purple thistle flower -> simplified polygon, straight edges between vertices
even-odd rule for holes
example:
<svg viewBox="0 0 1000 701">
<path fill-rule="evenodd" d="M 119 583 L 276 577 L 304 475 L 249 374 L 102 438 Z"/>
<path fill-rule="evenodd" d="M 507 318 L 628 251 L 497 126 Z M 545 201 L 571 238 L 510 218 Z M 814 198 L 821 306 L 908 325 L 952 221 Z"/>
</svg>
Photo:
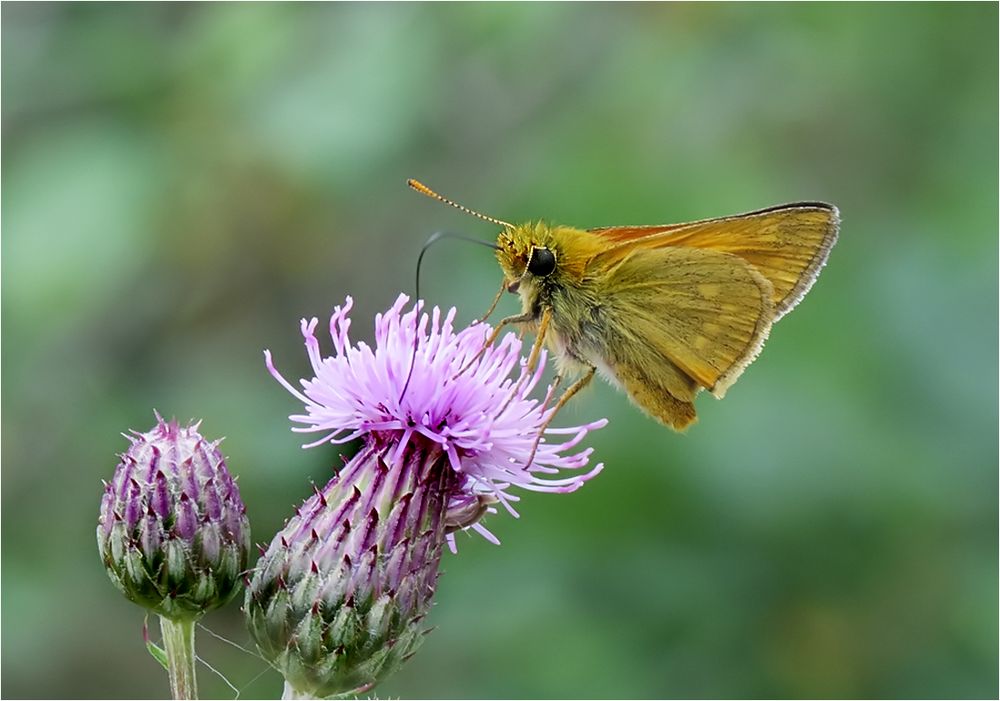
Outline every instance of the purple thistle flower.
<svg viewBox="0 0 1000 701">
<path fill-rule="evenodd" d="M 274 539 L 256 566 L 244 605 L 249 627 L 262 653 L 285 675 L 287 693 L 322 697 L 370 688 L 414 653 L 424 634 L 420 624 L 431 605 L 443 543 L 454 546 L 452 531 L 471 527 L 493 542 L 499 542 L 478 520 L 498 502 L 516 517 L 514 488 L 557 493 L 573 492 L 601 470 L 601 464 L 585 472 L 592 450 L 577 448 L 589 431 L 606 425 L 605 419 L 574 428 L 545 429 L 544 434 L 562 442 L 542 441 L 528 465 L 537 438 L 553 412 L 531 394 L 541 379 L 545 359 L 530 373 L 521 357 L 522 344 L 513 333 L 480 354 L 491 329 L 485 323 L 454 331 L 455 310 L 418 315 L 417 307 L 403 313 L 408 297 L 401 295 L 389 310 L 375 319 L 375 348 L 349 340 L 351 298 L 333 312 L 329 328 L 336 354 L 323 358 L 315 332 L 318 320 L 302 321 L 302 331 L 314 375 L 297 390 L 274 367 L 266 350 L 266 365 L 274 377 L 305 405 L 305 413 L 291 416 L 296 431 L 322 434 L 304 447 L 364 439 L 364 447 L 325 488 L 308 499 Z"/>
<path fill-rule="evenodd" d="M 487 324 L 476 324 L 458 332 L 453 329 L 454 307 L 442 320 L 439 308 L 419 317 L 417 355 L 413 357 L 416 309 L 401 313 L 409 298 L 402 294 L 388 311 L 375 317 L 375 350 L 362 343 L 351 347 L 349 337 L 351 298 L 333 312 L 329 325 L 336 355 L 323 358 L 314 333 L 319 320 L 302 321 L 301 328 L 315 377 L 301 382 L 303 391 L 297 390 L 274 368 L 269 351 L 265 351 L 267 368 L 282 385 L 305 405 L 306 413 L 288 417 L 301 425 L 292 431 L 323 433 L 322 438 L 302 446 L 307 448 L 327 443 L 343 443 L 362 437 L 378 436 L 395 444 L 395 453 L 386 457 L 392 466 L 414 440 L 439 447 L 462 483 L 450 496 L 446 522 L 465 523 L 462 516 L 485 500 L 499 502 L 516 517 L 512 503 L 519 499 L 508 490 L 513 486 L 533 491 L 565 493 L 575 491 L 604 467 L 599 464 L 587 473 L 556 476 L 586 467 L 592 448 L 571 452 L 591 430 L 605 426 L 604 419 L 579 427 L 545 430 L 547 436 L 569 435 L 563 443 L 540 442 L 530 467 L 527 463 L 537 436 L 551 414 L 539 400 L 529 397 L 541 378 L 545 363 L 544 352 L 534 373 L 529 375 L 521 357 L 522 343 L 512 332 L 461 373 L 480 351 L 491 330 Z M 495 543 L 493 535 L 477 522 L 469 525 Z M 520 373 L 515 379 L 509 376 L 516 366 Z"/>
<path fill-rule="evenodd" d="M 199 423 L 181 429 L 176 421 L 166 422 L 157 414 L 157 425 L 148 432 L 125 435 L 132 444 L 122 456 L 111 482 L 105 484 L 97 532 L 99 551 L 112 582 L 134 602 L 172 620 L 191 620 L 230 601 L 240 588 L 250 549 L 249 525 L 237 485 L 228 472 L 216 442 L 207 442 L 198 432 Z"/>
</svg>

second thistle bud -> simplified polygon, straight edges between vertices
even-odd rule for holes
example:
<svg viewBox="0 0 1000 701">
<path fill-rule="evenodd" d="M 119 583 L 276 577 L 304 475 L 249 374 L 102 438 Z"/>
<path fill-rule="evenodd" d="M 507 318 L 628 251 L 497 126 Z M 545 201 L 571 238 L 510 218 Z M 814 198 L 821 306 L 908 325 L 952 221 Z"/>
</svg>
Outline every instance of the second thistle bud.
<svg viewBox="0 0 1000 701">
<path fill-rule="evenodd" d="M 182 428 L 157 416 L 157 425 L 147 433 L 134 433 L 128 451 L 123 454 L 111 482 L 105 486 L 97 532 L 99 551 L 112 582 L 132 601 L 171 620 L 193 620 L 231 600 L 241 587 L 241 574 L 246 568 L 250 544 L 249 525 L 237 486 L 227 470 L 216 442 L 208 442 L 198 433 L 197 424 Z"/>
</svg>

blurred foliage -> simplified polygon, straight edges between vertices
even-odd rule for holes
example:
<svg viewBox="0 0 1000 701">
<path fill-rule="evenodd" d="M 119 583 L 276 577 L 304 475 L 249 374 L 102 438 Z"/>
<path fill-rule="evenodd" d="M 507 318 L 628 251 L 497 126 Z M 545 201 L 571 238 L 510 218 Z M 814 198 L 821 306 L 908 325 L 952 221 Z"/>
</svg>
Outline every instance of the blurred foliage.
<svg viewBox="0 0 1000 701">
<path fill-rule="evenodd" d="M 700 399 L 701 422 L 684 436 L 661 429 L 603 384 L 569 406 L 566 421 L 609 416 L 613 423 L 593 438 L 606 472 L 573 496 L 525 495 L 521 519 L 492 518 L 501 548 L 470 537 L 446 560 L 430 637 L 418 655 L 378 692 L 389 697 L 996 697 L 998 691 L 997 6 L 993 4 L 641 4 L 2 4 L 3 697 L 164 697 L 168 680 L 141 645 L 141 612 L 114 591 L 100 565 L 94 535 L 102 478 L 110 478 L 125 429 L 152 427 L 154 407 L 169 417 L 202 417 L 206 436 L 223 436 L 259 541 L 266 542 L 299 501 L 340 462 L 332 448 L 302 451 L 286 420 L 296 404 L 264 371 L 263 347 L 290 377 L 307 370 L 297 319 L 325 315 L 349 293 L 356 297 L 355 337 L 369 337 L 372 315 L 412 286 L 416 254 L 430 232 L 446 229 L 490 239 L 494 228 L 406 191 L 403 180 L 412 175 L 467 205 L 509 220 L 543 218 L 582 226 L 683 221 L 802 199 L 832 200 L 843 210 L 842 236 L 820 281 L 799 309 L 776 327 L 763 354 L 722 402 Z M 472 319 L 484 311 L 500 278 L 495 262 L 481 248 L 457 243 L 432 249 L 422 283 L 426 298 Z M 276 697 L 281 680 L 259 660 L 202 632 L 198 653 L 250 697 Z M 216 633 L 244 645 L 248 639 L 236 603 L 204 621 Z M 232 697 L 224 683 L 202 668 L 203 696 Z"/>
</svg>

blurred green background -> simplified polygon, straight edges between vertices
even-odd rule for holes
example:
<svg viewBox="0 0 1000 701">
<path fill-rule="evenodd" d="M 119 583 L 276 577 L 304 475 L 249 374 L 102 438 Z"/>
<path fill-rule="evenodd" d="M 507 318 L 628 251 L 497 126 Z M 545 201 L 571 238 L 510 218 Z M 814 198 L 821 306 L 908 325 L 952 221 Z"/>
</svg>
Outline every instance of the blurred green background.
<svg viewBox="0 0 1000 701">
<path fill-rule="evenodd" d="M 572 404 L 563 420 L 612 419 L 592 440 L 606 472 L 574 495 L 525 495 L 520 521 L 500 515 L 487 521 L 504 545 L 463 537 L 458 557 L 447 554 L 428 641 L 407 667 L 377 690 L 382 697 L 997 697 L 998 441 L 997 429 L 998 11 L 996 4 L 638 5 L 4 4 L 2 8 L 3 181 L 2 296 L 3 351 L 2 692 L 3 697 L 164 697 L 167 678 L 141 646 L 142 613 L 113 590 L 98 560 L 94 535 L 101 486 L 126 444 L 119 432 L 153 425 L 153 412 L 203 419 L 206 436 L 223 437 L 259 542 L 267 542 L 299 501 L 340 462 L 332 448 L 302 451 L 286 420 L 297 404 L 264 370 L 263 347 L 292 378 L 307 371 L 297 319 L 325 315 L 349 293 L 356 298 L 355 338 L 371 337 L 371 316 L 412 286 L 417 252 L 429 233 L 443 228 L 490 240 L 496 229 L 407 191 L 404 178 L 416 177 L 467 205 L 508 220 L 540 218 L 582 226 L 659 223 L 728 214 L 799 199 L 831 200 L 843 211 L 841 238 L 820 281 L 801 306 L 774 330 L 764 352 L 722 403 L 702 397 L 699 423 L 684 436 L 662 429 L 603 384 Z M 458 306 L 466 322 L 485 311 L 500 276 L 486 250 L 453 242 L 429 253 L 422 284 L 430 303 Z M 281 680 L 260 661 L 202 633 L 198 653 L 250 697 L 277 697 Z M 249 641 L 235 602 L 205 624 L 242 645 Z M 203 696 L 233 697 L 222 681 L 201 668 Z"/>
</svg>

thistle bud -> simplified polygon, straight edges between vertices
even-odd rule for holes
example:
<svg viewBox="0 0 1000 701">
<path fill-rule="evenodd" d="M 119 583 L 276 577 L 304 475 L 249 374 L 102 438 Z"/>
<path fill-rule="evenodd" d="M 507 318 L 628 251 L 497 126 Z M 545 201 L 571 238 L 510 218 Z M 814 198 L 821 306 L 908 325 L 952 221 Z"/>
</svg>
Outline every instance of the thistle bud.
<svg viewBox="0 0 1000 701">
<path fill-rule="evenodd" d="M 237 486 L 228 472 L 216 442 L 207 442 L 198 432 L 198 423 L 181 429 L 175 421 L 166 422 L 157 413 L 157 425 L 147 433 L 131 432 L 129 449 L 122 455 L 111 482 L 105 484 L 97 531 L 98 549 L 112 582 L 133 602 L 171 620 L 192 620 L 230 601 L 240 588 L 242 571 L 246 568 L 250 544 L 249 525 Z"/>
</svg>

